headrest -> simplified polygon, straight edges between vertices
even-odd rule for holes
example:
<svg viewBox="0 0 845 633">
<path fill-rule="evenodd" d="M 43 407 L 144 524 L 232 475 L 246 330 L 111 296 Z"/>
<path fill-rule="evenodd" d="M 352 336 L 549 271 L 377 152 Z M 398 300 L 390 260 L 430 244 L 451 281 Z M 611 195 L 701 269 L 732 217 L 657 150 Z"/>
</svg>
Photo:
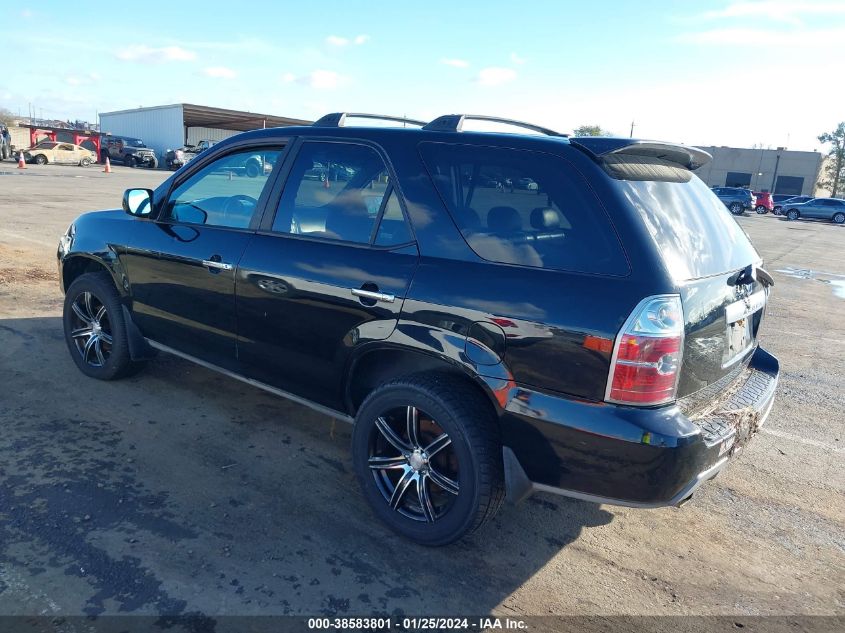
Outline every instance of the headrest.
<svg viewBox="0 0 845 633">
<path fill-rule="evenodd" d="M 533 209 L 530 216 L 530 221 L 532 228 L 540 231 L 558 229 L 561 225 L 561 221 L 560 214 L 554 209 L 546 207 L 541 207 Z"/>
<path fill-rule="evenodd" d="M 500 233 L 506 233 L 520 231 L 522 228 L 522 221 L 517 210 L 511 207 L 503 206 L 498 206 L 490 209 L 487 218 L 487 224 L 490 231 Z"/>
<path fill-rule="evenodd" d="M 481 221 L 477 212 L 470 207 L 459 207 L 455 209 L 455 218 L 461 229 L 478 230 L 481 225 Z"/>
</svg>

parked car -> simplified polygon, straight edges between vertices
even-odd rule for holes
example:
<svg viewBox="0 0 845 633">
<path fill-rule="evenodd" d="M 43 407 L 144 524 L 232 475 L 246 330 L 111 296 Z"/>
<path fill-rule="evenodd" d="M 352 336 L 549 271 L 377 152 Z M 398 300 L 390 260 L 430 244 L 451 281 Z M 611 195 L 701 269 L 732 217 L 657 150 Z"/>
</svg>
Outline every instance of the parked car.
<svg viewBox="0 0 845 633">
<path fill-rule="evenodd" d="M 754 209 L 756 201 L 754 194 L 748 189 L 736 187 L 715 187 L 711 190 L 728 208 L 733 215 L 740 215 L 746 210 Z"/>
<path fill-rule="evenodd" d="M 142 166 L 154 169 L 158 167 L 158 161 L 154 151 L 146 146 L 141 139 L 121 136 L 103 135 L 100 140 L 101 146 L 100 150 L 102 163 L 108 158 L 112 161 L 117 160 L 130 167 Z"/>
<path fill-rule="evenodd" d="M 806 202 L 814 198 L 811 196 L 800 195 L 802 196 L 789 196 L 779 201 L 775 199 L 775 203 L 773 211 L 777 216 L 782 214 L 783 205 L 788 204 L 798 204 Z M 779 198 L 776 194 L 774 197 Z"/>
<path fill-rule="evenodd" d="M 257 130 L 222 140 L 153 190 L 127 189 L 121 210 L 85 213 L 70 225 L 58 248 L 65 339 L 72 359 L 83 374 L 106 381 L 129 375 L 156 351 L 172 353 L 353 424 L 351 462 L 373 512 L 399 534 L 429 546 L 447 544 L 490 521 L 506 496 L 515 502 L 538 490 L 595 502 L 646 508 L 680 505 L 725 467 L 766 421 L 779 377 L 779 362 L 756 343 L 773 281 L 744 231 L 693 171 L 711 158 L 705 151 L 680 145 L 620 138 L 463 132 L 464 115 L 442 116 L 422 128 L 348 127 L 337 113 L 308 126 Z M 317 163 L 345 165 L 355 175 L 329 187 L 308 177 Z M 234 169 L 258 154 L 271 168 L 251 178 L 231 177 Z M 519 196 L 488 182 L 536 182 L 540 193 Z"/>
<path fill-rule="evenodd" d="M 759 214 L 765 214 L 770 211 L 774 211 L 774 205 L 772 195 L 770 192 L 764 191 L 762 192 L 752 192 L 755 198 L 755 211 Z"/>
<path fill-rule="evenodd" d="M 784 202 L 782 213 L 786 216 L 788 220 L 796 220 L 800 218 L 823 219 L 831 221 L 837 224 L 841 224 L 845 223 L 845 200 L 834 198 L 814 198 L 808 201 L 800 203 L 794 203 L 790 201 Z"/>
<path fill-rule="evenodd" d="M 200 153 L 214 146 L 218 142 L 213 140 L 202 140 L 196 145 L 186 145 L 181 148 L 175 150 L 171 149 L 167 149 L 165 153 L 165 164 L 168 169 L 174 170 L 188 163 Z"/>
<path fill-rule="evenodd" d="M 78 165 L 85 167 L 96 161 L 95 153 L 83 147 L 69 143 L 49 141 L 43 141 L 23 151 L 25 163 L 32 163 L 42 165 L 50 163 L 55 164 Z M 15 156 L 15 160 L 19 160 L 19 151 Z"/>
</svg>

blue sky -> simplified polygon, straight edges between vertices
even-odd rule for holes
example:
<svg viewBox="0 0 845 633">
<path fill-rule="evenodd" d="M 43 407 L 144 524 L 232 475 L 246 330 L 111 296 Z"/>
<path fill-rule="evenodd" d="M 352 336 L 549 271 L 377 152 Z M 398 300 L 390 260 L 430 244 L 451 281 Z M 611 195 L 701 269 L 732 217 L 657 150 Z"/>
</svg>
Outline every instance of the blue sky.
<svg viewBox="0 0 845 633">
<path fill-rule="evenodd" d="M 845 26 L 845 1 L 660 2 L 656 1 L 553 2 L 367 2 L 322 0 L 315 2 L 206 1 L 66 2 L 43 0 L 36 3 L 5 2 L 1 10 L 5 62 L 0 77 L 0 106 L 26 115 L 31 103 L 36 116 L 93 120 L 96 112 L 180 102 L 188 102 L 303 118 L 340 110 L 400 114 L 425 119 L 451 112 L 487 113 L 527 120 L 566 132 L 581 124 L 596 124 L 627 137 L 633 119 L 636 136 L 701 144 L 782 146 L 810 150 L 821 147 L 815 137 L 845 118 L 845 83 L 842 78 Z"/>
</svg>

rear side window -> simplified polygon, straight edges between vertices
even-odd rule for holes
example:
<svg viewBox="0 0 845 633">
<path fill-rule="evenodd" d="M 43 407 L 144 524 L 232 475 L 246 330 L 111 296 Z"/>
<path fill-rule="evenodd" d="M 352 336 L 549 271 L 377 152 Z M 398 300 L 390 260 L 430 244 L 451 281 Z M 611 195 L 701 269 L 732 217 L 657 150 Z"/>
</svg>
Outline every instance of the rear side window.
<svg viewBox="0 0 845 633">
<path fill-rule="evenodd" d="M 563 158 L 547 153 L 487 147 L 423 142 L 420 146 L 421 155 L 438 191 L 468 244 L 480 257 L 494 262 L 577 272 L 623 275 L 628 273 L 627 261 L 609 219 L 585 181 Z"/>
<path fill-rule="evenodd" d="M 607 171 L 615 178 L 622 195 L 637 211 L 649 232 L 669 271 L 677 281 L 684 281 L 734 271 L 760 261 L 760 257 L 744 232 L 719 198 L 694 174 L 686 170 L 686 179 L 670 178 L 658 180 L 629 179 L 625 177 L 626 169 L 618 163 Z M 674 166 L 660 164 L 659 159 L 649 158 L 649 162 L 654 163 L 654 169 L 679 170 Z M 629 159 L 618 159 L 623 163 Z"/>
</svg>

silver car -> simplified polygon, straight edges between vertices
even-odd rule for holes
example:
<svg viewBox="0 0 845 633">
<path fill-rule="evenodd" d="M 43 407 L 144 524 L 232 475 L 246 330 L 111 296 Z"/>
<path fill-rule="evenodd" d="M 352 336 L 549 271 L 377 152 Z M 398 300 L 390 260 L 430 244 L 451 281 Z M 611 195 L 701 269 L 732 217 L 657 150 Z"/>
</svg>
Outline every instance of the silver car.
<svg viewBox="0 0 845 633">
<path fill-rule="evenodd" d="M 782 212 L 786 216 L 788 220 L 795 220 L 802 218 L 824 219 L 839 224 L 845 223 L 845 200 L 834 198 L 815 198 L 806 202 L 795 204 L 788 201 L 784 204 Z"/>
</svg>

